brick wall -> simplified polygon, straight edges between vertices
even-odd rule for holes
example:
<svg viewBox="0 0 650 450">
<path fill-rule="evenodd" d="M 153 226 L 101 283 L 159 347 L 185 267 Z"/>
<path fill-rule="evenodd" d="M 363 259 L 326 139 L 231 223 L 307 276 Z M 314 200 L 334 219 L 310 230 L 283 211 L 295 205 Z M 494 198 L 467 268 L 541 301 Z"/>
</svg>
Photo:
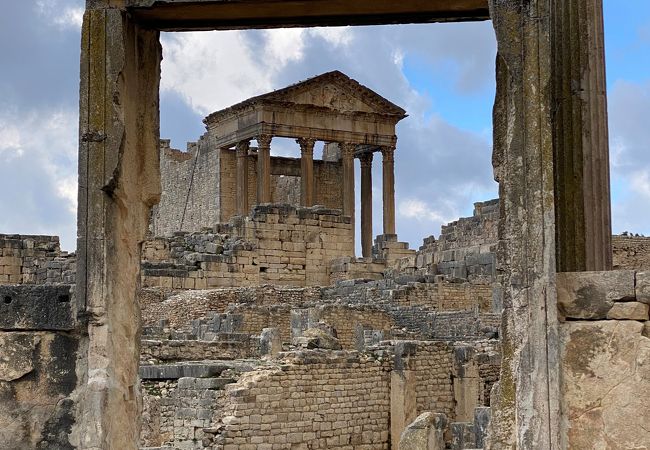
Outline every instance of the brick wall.
<svg viewBox="0 0 650 450">
<path fill-rule="evenodd" d="M 275 284 L 299 286 L 324 285 L 329 284 L 329 261 L 342 256 L 353 254 L 353 227 L 349 217 L 340 216 L 340 211 L 320 208 L 296 208 L 288 206 L 256 206 L 253 215 L 202 233 L 178 233 L 170 240 L 168 249 L 158 238 L 144 244 L 144 255 L 154 259 L 143 261 L 143 287 L 157 286 L 178 289 L 197 289 Z"/>
<path fill-rule="evenodd" d="M 75 255 L 61 251 L 58 236 L 26 235 L 14 235 L 0 234 L 0 285 L 19 284 L 70 284 L 75 282 Z"/>
<path fill-rule="evenodd" d="M 614 269 L 650 269 L 650 237 L 617 236 L 613 236 L 612 242 L 613 252 L 613 263 Z"/>
<path fill-rule="evenodd" d="M 337 449 L 379 450 L 389 448 L 390 411 L 390 385 L 387 367 L 373 359 L 355 353 L 307 351 L 288 354 L 281 361 L 281 366 L 253 371 L 243 375 L 237 384 L 227 385 L 220 412 L 215 423 L 221 426 L 220 434 L 216 434 L 214 450 L 246 449 L 279 449 L 304 448 L 309 442 L 310 448 Z"/>
</svg>

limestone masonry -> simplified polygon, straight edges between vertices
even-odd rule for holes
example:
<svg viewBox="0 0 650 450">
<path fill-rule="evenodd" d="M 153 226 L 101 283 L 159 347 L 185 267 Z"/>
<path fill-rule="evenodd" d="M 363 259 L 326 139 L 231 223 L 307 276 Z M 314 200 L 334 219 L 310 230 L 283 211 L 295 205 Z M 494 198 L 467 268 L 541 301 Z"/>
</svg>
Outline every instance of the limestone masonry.
<svg viewBox="0 0 650 450">
<path fill-rule="evenodd" d="M 252 214 L 212 228 L 148 239 L 143 246 L 141 305 L 143 328 L 140 347 L 140 370 L 143 417 L 140 446 L 147 449 L 176 449 L 315 448 L 387 449 L 409 447 L 419 415 L 432 413 L 442 418 L 426 426 L 438 429 L 438 445 L 459 450 L 484 445 L 492 388 L 499 379 L 501 360 L 499 344 L 502 300 L 496 281 L 495 253 L 498 201 L 476 203 L 474 215 L 443 227 L 439 238 L 427 237 L 420 248 L 391 257 L 392 246 L 376 242 L 372 259 L 355 258 L 349 242 L 350 220 L 335 210 L 274 205 L 254 207 Z M 77 348 L 72 297 L 76 255 L 60 251 L 56 237 L 1 235 L 3 316 L 1 337 L 9 363 L 0 368 L 14 405 L 0 419 L 33 430 L 26 434 L 9 427 L 0 436 L 6 448 L 19 448 L 19 442 L 49 443 L 68 442 L 70 406 L 76 377 L 69 351 Z M 621 420 L 606 386 L 623 376 L 638 379 L 616 389 L 648 390 L 638 365 L 642 362 L 625 348 L 643 348 L 649 329 L 650 279 L 644 271 L 626 271 L 558 274 L 558 313 L 568 321 L 561 325 L 564 391 L 585 403 L 565 405 L 577 418 L 569 421 L 569 442 L 577 448 L 591 448 L 613 436 L 631 446 L 645 442 L 619 430 L 642 427 L 647 414 Z M 647 238 L 614 236 L 614 261 L 627 268 L 643 260 Z M 606 343 L 616 370 L 594 373 L 582 355 Z M 50 387 L 51 399 L 26 400 L 23 393 L 39 384 Z M 585 416 L 580 411 L 594 402 L 604 405 Z"/>
<path fill-rule="evenodd" d="M 611 236 L 606 93 L 601 0 L 475 0 L 315 2 L 261 1 L 94 0 L 87 2 L 81 35 L 78 244 L 76 254 L 61 252 L 57 237 L 0 235 L 0 449 L 149 450 L 289 450 L 650 449 L 650 407 L 650 239 L 634 236 Z M 395 223 L 395 159 L 401 152 L 395 128 L 407 111 L 337 70 L 252 98 L 205 117 L 206 132 L 182 152 L 160 137 L 159 96 L 162 51 L 159 31 L 412 23 L 491 19 L 498 43 L 492 165 L 500 199 L 475 204 L 473 216 L 452 222 L 416 250 L 399 241 Z M 372 165 L 381 162 L 382 234 L 373 237 Z M 270 155 L 277 138 L 294 139 L 301 158 L 282 158 Z M 360 160 L 360 221 L 356 224 L 355 159 Z M 316 141 L 325 145 L 321 159 L 313 158 Z M 355 255 L 355 230 L 359 229 L 361 256 Z"/>
</svg>

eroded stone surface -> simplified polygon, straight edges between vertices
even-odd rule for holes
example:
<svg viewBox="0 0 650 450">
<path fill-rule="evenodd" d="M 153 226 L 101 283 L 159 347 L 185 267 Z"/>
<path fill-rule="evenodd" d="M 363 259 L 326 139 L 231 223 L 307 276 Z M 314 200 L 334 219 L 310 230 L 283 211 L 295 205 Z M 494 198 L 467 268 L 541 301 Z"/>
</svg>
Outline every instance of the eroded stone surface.
<svg viewBox="0 0 650 450">
<path fill-rule="evenodd" d="M 9 382 L 20 378 L 33 370 L 33 352 L 39 340 L 34 334 L 19 333 L 0 333 L 0 381 Z"/>
<path fill-rule="evenodd" d="M 73 422 L 73 402 L 70 395 L 76 384 L 75 364 L 77 359 L 77 339 L 64 333 L 38 332 L 0 333 L 0 396 L 2 407 L 0 407 L 0 448 L 4 450 L 43 449 L 72 450 L 67 438 Z"/>
<path fill-rule="evenodd" d="M 425 412 L 416 418 L 404 431 L 401 436 L 399 443 L 399 450 L 443 450 L 445 446 L 443 435 L 445 429 L 447 425 L 447 418 L 444 414 L 428 412 Z"/>
<path fill-rule="evenodd" d="M 636 273 L 636 287 L 635 285 L 636 293 L 636 297 L 637 301 L 643 303 L 650 304 L 650 271 L 642 271 Z"/>
<path fill-rule="evenodd" d="M 635 321 L 599 321 L 595 322 L 568 322 L 560 325 L 562 361 L 561 394 L 563 409 L 566 413 L 566 428 L 568 448 L 583 449 L 639 449 L 650 448 L 650 435 L 647 425 L 650 421 L 650 408 L 646 405 L 650 394 L 650 339 L 641 335 L 645 324 Z"/>
<path fill-rule="evenodd" d="M 634 320 L 647 321 L 648 319 L 649 305 L 637 302 L 626 302 L 622 303 L 616 303 L 607 314 L 607 319 L 626 320 Z"/>
<path fill-rule="evenodd" d="M 633 271 L 608 271 L 606 272 L 570 272 L 557 274 L 557 293 L 558 307 L 561 314 L 567 318 L 586 319 L 605 319 L 608 312 L 617 301 L 633 300 L 635 296 Z"/>
</svg>

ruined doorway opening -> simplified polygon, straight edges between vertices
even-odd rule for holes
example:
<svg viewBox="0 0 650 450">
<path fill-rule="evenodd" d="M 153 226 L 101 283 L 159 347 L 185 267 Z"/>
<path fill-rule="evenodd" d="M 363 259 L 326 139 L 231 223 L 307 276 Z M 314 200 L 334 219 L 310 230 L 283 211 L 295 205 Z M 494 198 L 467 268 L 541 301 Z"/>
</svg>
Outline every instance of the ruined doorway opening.
<svg viewBox="0 0 650 450">
<path fill-rule="evenodd" d="M 571 177 L 554 165 L 553 127 L 551 103 L 561 96 L 556 92 L 549 95 L 548 84 L 556 73 L 550 63 L 553 55 L 566 62 L 550 49 L 575 27 L 551 29 L 561 4 L 545 1 L 495 1 L 490 4 L 478 1 L 444 2 L 360 3 L 321 2 L 306 12 L 300 2 L 286 2 L 281 9 L 275 2 L 251 9 L 249 5 L 218 2 L 130 2 L 127 8 L 113 2 L 91 4 L 85 18 L 82 71 L 79 252 L 83 270 L 78 273 L 78 298 L 84 313 L 90 313 L 89 329 L 88 386 L 81 387 L 80 434 L 89 439 L 84 448 L 129 448 L 135 441 L 137 401 L 133 396 L 137 367 L 137 357 L 133 342 L 138 330 L 138 308 L 129 303 L 137 284 L 139 247 L 146 232 L 149 209 L 159 197 L 157 150 L 158 142 L 158 93 L 160 50 L 157 32 L 161 30 L 200 30 L 220 28 L 420 22 L 448 20 L 486 20 L 489 14 L 494 22 L 501 57 L 497 66 L 497 105 L 499 124 L 495 123 L 495 140 L 504 151 L 495 156 L 504 210 L 500 234 L 507 242 L 508 265 L 504 282 L 510 302 L 509 324 L 516 335 L 504 370 L 509 376 L 502 398 L 505 402 L 498 439 L 524 447 L 557 448 L 559 438 L 557 410 L 557 350 L 553 345 L 555 334 L 555 255 L 554 176 L 560 172 L 559 182 Z M 601 248 L 591 235 L 585 235 L 587 249 Z M 530 427 L 514 430 L 515 418 Z M 557 79 L 557 86 L 564 89 L 571 80 Z M 565 249 L 561 233 L 556 247 Z M 578 183 L 577 190 L 585 195 L 585 185 Z M 581 219 L 571 215 L 568 221 Z"/>
<path fill-rule="evenodd" d="M 400 239 L 416 250 L 427 236 L 439 235 L 440 227 L 461 217 L 471 216 L 473 203 L 498 197 L 490 162 L 492 137 L 491 118 L 495 79 L 493 75 L 496 47 L 491 22 L 485 21 L 447 24 L 351 27 L 302 28 L 196 33 L 162 33 L 163 52 L 161 87 L 161 137 L 172 138 L 172 147 L 181 149 L 204 133 L 201 121 L 205 115 L 265 92 L 298 82 L 327 71 L 338 69 L 384 96 L 404 106 L 410 116 L 398 124 L 397 135 L 395 186 L 396 231 Z M 372 163 L 372 241 L 382 233 L 382 187 L 381 154 L 376 153 Z M 361 161 L 355 157 L 355 230 L 356 256 L 362 256 L 361 215 Z M 274 137 L 271 146 L 271 156 L 300 157 L 300 147 L 290 138 Z M 281 182 L 295 187 L 291 204 L 300 205 L 297 174 L 272 174 L 272 192 L 277 185 L 276 176 L 289 177 Z M 325 142 L 317 140 L 313 160 L 319 160 Z M 219 65 L 219 58 L 233 61 L 225 67 Z M 258 144 L 253 140 L 251 146 L 255 152 Z M 185 124 L 186 130 L 180 129 L 179 124 Z"/>
</svg>

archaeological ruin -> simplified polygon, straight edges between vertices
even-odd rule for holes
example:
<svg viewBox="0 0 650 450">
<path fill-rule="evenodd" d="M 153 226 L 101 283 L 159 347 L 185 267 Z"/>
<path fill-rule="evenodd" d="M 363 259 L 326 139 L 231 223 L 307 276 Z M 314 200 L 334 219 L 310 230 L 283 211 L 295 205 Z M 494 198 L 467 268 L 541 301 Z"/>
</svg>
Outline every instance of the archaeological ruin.
<svg viewBox="0 0 650 450">
<path fill-rule="evenodd" d="M 599 449 L 650 449 L 650 237 L 611 235 L 607 122 L 601 0 L 419 0 L 296 1 L 149 0 L 91 0 L 86 3 L 81 44 L 78 243 L 75 253 L 62 252 L 56 236 L 0 234 L 0 449 L 276 450 Z M 498 43 L 493 129 L 493 167 L 500 198 L 475 203 L 473 215 L 448 224 L 415 249 L 398 240 L 395 219 L 394 163 L 401 151 L 394 126 L 406 117 L 405 110 L 340 72 L 330 72 L 245 101 L 207 116 L 205 133 L 180 152 L 159 135 L 160 31 L 448 22 L 491 19 Z M 373 237 L 371 164 L 381 156 L 383 233 Z M 271 156 L 273 139 L 293 138 L 301 158 Z M 355 224 L 354 160 L 361 166 L 360 224 Z M 322 159 L 313 158 L 316 141 L 325 142 Z M 355 232 L 359 228 L 361 255 L 355 255 Z"/>
</svg>

